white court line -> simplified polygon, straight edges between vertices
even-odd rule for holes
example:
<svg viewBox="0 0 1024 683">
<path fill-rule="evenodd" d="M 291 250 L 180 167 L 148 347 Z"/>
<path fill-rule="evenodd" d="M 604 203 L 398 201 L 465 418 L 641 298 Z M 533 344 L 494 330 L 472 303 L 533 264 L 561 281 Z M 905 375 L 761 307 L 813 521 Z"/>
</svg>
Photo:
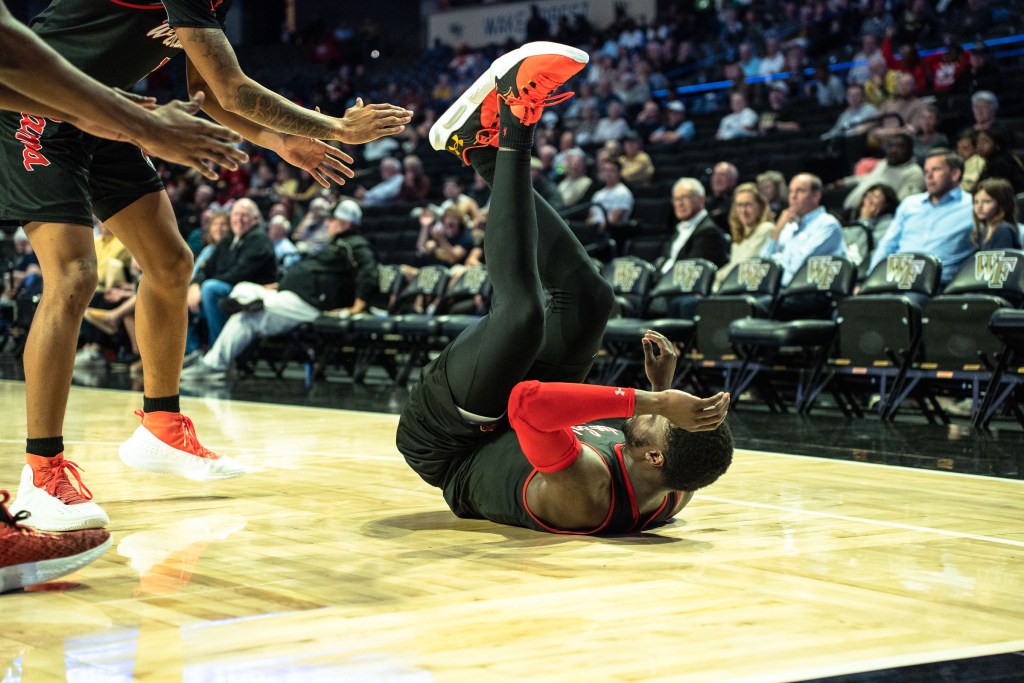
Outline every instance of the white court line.
<svg viewBox="0 0 1024 683">
<path fill-rule="evenodd" d="M 988 542 L 1024 548 L 1024 541 L 1012 540 L 935 528 L 845 515 L 794 508 L 769 504 L 749 502 L 701 494 L 698 499 L 747 507 L 784 512 L 792 514 L 868 524 L 886 527 L 940 535 L 963 539 Z"/>
</svg>

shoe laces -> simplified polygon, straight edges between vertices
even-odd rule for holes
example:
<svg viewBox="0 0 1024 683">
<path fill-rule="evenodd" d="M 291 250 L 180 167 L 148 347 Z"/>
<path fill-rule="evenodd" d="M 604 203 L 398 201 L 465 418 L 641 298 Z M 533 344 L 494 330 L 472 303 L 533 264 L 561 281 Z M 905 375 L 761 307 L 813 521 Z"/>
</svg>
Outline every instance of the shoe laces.
<svg viewBox="0 0 1024 683">
<path fill-rule="evenodd" d="M 10 528 L 14 531 L 26 536 L 31 536 L 40 535 L 35 530 L 20 524 L 31 516 L 30 511 L 24 510 L 14 515 L 11 514 L 7 506 L 10 496 L 6 490 L 0 490 L 3 498 L 0 502 L 0 526 L 5 526 Z"/>
<path fill-rule="evenodd" d="M 519 96 L 510 96 L 505 98 L 506 104 L 510 106 L 517 105 L 532 109 L 560 104 L 573 96 L 575 92 L 569 91 L 555 95 L 551 94 L 564 84 L 544 74 L 537 74 L 535 78 L 521 88 Z"/>
<path fill-rule="evenodd" d="M 42 487 L 49 495 L 58 499 L 66 505 L 85 503 L 93 498 L 91 492 L 84 483 L 79 472 L 79 466 L 75 463 L 66 459 L 62 456 L 57 456 L 49 461 L 49 465 L 45 465 L 40 468 L 43 478 Z M 68 472 L 78 481 L 79 489 L 75 488 L 68 476 Z"/>
<path fill-rule="evenodd" d="M 184 449 L 200 458 L 216 460 L 221 456 L 206 448 L 199 441 L 195 429 L 194 424 L 191 419 L 184 415 L 179 413 L 177 416 L 181 429 L 182 442 Z M 135 414 L 140 418 L 144 418 L 145 413 L 141 410 L 134 410 Z"/>
</svg>

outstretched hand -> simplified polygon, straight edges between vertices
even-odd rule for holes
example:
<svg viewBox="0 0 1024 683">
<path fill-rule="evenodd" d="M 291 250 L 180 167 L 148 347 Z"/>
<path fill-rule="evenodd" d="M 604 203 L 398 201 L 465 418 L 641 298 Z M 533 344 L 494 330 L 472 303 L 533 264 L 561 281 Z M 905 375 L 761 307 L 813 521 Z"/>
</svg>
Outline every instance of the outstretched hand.
<svg viewBox="0 0 1024 683">
<path fill-rule="evenodd" d="M 345 132 L 342 141 L 351 144 L 362 144 L 382 137 L 401 133 L 412 119 L 412 112 L 399 106 L 384 103 L 364 105 L 362 98 L 357 98 L 356 103 L 346 111 L 341 121 Z"/>
<path fill-rule="evenodd" d="M 663 335 L 653 330 L 646 330 L 641 342 L 643 347 L 645 371 L 653 391 L 660 391 L 671 388 L 673 382 L 679 353 L 676 345 Z"/>
<path fill-rule="evenodd" d="M 330 188 L 331 181 L 343 186 L 347 180 L 342 176 L 354 177 L 354 171 L 345 164 L 353 164 L 353 159 L 345 153 L 319 140 L 297 136 L 286 135 L 283 144 L 276 152 L 288 163 L 309 173 L 323 188 Z"/>
<path fill-rule="evenodd" d="M 688 431 L 711 431 L 722 425 L 727 415 L 731 396 L 723 391 L 711 397 L 702 399 L 687 393 L 676 390 L 669 390 L 664 392 L 665 396 L 665 405 L 658 412 L 677 426 Z"/>
<path fill-rule="evenodd" d="M 208 179 L 216 180 L 218 176 L 215 164 L 233 171 L 248 160 L 248 155 L 233 146 L 243 140 L 240 135 L 219 125 L 195 116 L 204 101 L 204 94 L 198 91 L 189 102 L 175 100 L 150 110 L 156 123 L 136 142 L 150 154 L 168 161 L 192 167 Z M 138 104 L 144 108 L 149 108 L 146 99 Z"/>
</svg>

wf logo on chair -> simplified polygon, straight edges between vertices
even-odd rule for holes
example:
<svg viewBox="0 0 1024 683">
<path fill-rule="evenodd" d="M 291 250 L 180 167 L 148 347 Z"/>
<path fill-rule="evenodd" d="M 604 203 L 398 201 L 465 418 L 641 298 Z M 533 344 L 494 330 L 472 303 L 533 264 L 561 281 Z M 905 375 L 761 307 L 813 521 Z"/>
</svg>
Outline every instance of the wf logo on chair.
<svg viewBox="0 0 1024 683">
<path fill-rule="evenodd" d="M 985 251 L 975 254 L 975 279 L 987 281 L 990 288 L 997 289 L 1003 287 L 1008 277 L 1016 268 L 1018 260 L 1016 257 L 1006 257 L 1004 251 Z"/>
<path fill-rule="evenodd" d="M 615 264 L 612 285 L 616 292 L 631 292 L 634 288 L 643 271 L 639 265 L 629 262 L 619 262 Z"/>
<path fill-rule="evenodd" d="M 744 261 L 739 264 L 739 273 L 738 280 L 749 291 L 758 290 L 761 286 L 764 279 L 768 274 L 771 266 L 758 258 Z"/>
<path fill-rule="evenodd" d="M 888 282 L 896 282 L 898 289 L 910 290 L 920 274 L 924 271 L 925 261 L 914 259 L 913 255 L 907 254 L 895 254 L 887 257 L 886 270 L 886 278 Z"/>
<path fill-rule="evenodd" d="M 481 268 L 471 268 L 466 269 L 462 277 L 466 287 L 469 291 L 479 292 L 486 281 L 487 277 L 487 273 L 485 269 Z"/>
<path fill-rule="evenodd" d="M 676 264 L 673 270 L 673 285 L 680 291 L 687 292 L 691 292 L 704 271 L 704 267 L 698 264 L 681 262 Z"/>
<path fill-rule="evenodd" d="M 808 262 L 807 281 L 815 283 L 819 290 L 826 290 L 830 289 L 835 279 L 841 271 L 843 265 L 841 261 L 834 260 L 827 256 L 820 256 L 816 257 L 811 257 Z"/>
</svg>

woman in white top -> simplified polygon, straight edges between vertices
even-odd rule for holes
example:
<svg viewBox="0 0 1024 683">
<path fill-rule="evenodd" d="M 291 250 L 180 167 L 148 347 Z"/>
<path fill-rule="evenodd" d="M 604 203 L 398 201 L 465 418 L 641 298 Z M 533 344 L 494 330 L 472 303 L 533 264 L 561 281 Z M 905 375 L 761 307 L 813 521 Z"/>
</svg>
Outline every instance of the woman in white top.
<svg viewBox="0 0 1024 683">
<path fill-rule="evenodd" d="M 732 243 L 729 262 L 716 273 L 714 289 L 717 290 L 733 268 L 742 261 L 759 256 L 774 227 L 774 217 L 766 199 L 755 183 L 743 183 L 735 188 L 730 212 L 728 217 L 732 239 Z"/>
</svg>

